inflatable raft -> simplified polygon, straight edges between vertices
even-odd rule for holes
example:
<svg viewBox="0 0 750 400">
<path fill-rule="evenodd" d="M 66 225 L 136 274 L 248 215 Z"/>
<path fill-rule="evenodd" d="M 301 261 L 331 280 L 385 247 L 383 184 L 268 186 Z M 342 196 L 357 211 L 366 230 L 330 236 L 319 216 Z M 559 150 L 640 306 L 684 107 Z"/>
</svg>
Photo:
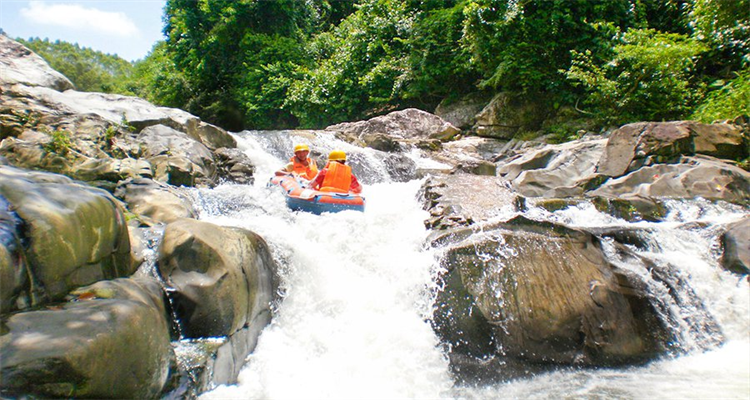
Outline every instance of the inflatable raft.
<svg viewBox="0 0 750 400">
<path fill-rule="evenodd" d="M 304 183 L 292 176 L 275 176 L 270 179 L 269 186 L 277 186 L 283 189 L 286 196 L 287 205 L 291 210 L 308 212 L 316 214 L 320 214 L 326 212 L 337 212 L 347 210 L 364 211 L 365 203 L 365 198 L 357 194 L 349 193 L 342 193 L 322 192 L 306 188 Z"/>
</svg>

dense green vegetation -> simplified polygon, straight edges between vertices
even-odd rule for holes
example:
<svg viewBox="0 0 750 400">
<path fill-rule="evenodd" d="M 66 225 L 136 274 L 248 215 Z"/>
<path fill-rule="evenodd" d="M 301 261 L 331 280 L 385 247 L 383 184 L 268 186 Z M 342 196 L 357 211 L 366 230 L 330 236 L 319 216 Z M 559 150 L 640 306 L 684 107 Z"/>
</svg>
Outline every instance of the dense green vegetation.
<svg viewBox="0 0 750 400">
<path fill-rule="evenodd" d="M 87 48 L 81 48 L 76 44 L 60 41 L 50 41 L 46 39 L 34 38 L 27 40 L 18 39 L 21 43 L 48 61 L 51 67 L 60 72 L 71 80 L 79 91 L 92 91 L 110 93 L 120 93 L 125 90 L 120 84 L 124 81 L 130 79 L 133 67 L 131 63 L 115 55 L 106 54 Z"/>
<path fill-rule="evenodd" d="M 147 58 L 128 67 L 74 45 L 34 40 L 26 43 L 74 81 L 80 90 L 96 90 L 135 94 L 162 105 L 182 108 L 231 130 L 322 126 L 343 121 L 361 119 L 410 106 L 432 111 L 442 101 L 456 99 L 476 91 L 508 93 L 541 104 L 551 112 L 573 109 L 604 124 L 620 124 L 634 121 L 692 118 L 708 122 L 750 113 L 750 0 L 373 0 L 341 1 L 333 0 L 221 1 L 169 0 L 165 8 L 165 41 L 157 44 Z"/>
</svg>

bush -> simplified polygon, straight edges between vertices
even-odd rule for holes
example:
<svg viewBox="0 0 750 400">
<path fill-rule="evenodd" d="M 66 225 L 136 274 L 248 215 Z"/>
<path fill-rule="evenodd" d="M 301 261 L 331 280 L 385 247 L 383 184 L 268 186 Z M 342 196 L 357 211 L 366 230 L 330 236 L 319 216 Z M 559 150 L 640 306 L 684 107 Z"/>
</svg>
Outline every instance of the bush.
<svg viewBox="0 0 750 400">
<path fill-rule="evenodd" d="M 565 73 L 569 79 L 584 87 L 589 93 L 585 103 L 591 107 L 602 121 L 619 124 L 642 120 L 652 121 L 678 119 L 688 114 L 696 102 L 701 97 L 702 87 L 691 83 L 695 57 L 708 49 L 695 40 L 681 34 L 662 33 L 649 29 L 632 29 L 618 36 L 619 44 L 614 47 L 613 57 L 603 65 L 595 63 L 589 51 L 580 52 L 572 51 L 574 60 L 572 65 Z"/>
<path fill-rule="evenodd" d="M 709 123 L 718 120 L 732 119 L 738 116 L 743 115 L 750 116 L 750 67 L 737 73 L 737 77 L 709 94 L 692 115 L 691 118 L 702 122 Z"/>
</svg>

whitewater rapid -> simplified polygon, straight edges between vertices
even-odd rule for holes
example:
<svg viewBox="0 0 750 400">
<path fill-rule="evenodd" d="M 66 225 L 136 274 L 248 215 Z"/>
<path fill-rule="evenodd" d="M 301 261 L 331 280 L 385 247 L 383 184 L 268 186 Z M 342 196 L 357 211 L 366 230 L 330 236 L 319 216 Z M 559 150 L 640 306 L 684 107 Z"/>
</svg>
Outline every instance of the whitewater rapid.
<svg viewBox="0 0 750 400">
<path fill-rule="evenodd" d="M 679 265 L 720 326 L 726 339 L 724 346 L 669 356 L 643 366 L 613 369 L 585 369 L 565 368 L 527 378 L 478 386 L 461 386 L 451 376 L 447 354 L 430 326 L 440 251 L 424 246 L 428 232 L 423 225 L 428 216 L 416 198 L 423 181 L 391 182 L 373 155 L 361 154 L 373 174 L 364 177 L 367 212 L 348 211 L 320 216 L 287 210 L 282 193 L 264 185 L 275 169 L 285 163 L 284 151 L 292 146 L 291 139 L 248 132 L 237 136 L 239 146 L 256 162 L 255 185 L 225 185 L 193 192 L 203 220 L 222 225 L 244 227 L 259 234 L 266 239 L 280 268 L 282 299 L 275 307 L 273 321 L 263 332 L 255 350 L 247 359 L 236 385 L 221 386 L 201 395 L 201 399 L 298 399 L 302 398 L 351 399 L 417 398 L 422 399 L 453 398 L 477 399 L 504 398 L 606 398 L 631 399 L 666 398 L 713 398 L 746 399 L 750 396 L 750 292 L 747 281 L 716 267 L 716 236 L 704 231 L 679 228 L 684 221 L 716 222 L 739 217 L 748 212 L 737 207 L 710 209 L 714 206 L 688 202 L 672 205 L 671 221 L 650 226 L 663 231 L 652 252 Z M 584 205 L 553 213 L 532 207 L 529 216 L 580 227 L 627 224 Z M 329 138 L 315 144 L 326 149 L 347 145 Z"/>
</svg>

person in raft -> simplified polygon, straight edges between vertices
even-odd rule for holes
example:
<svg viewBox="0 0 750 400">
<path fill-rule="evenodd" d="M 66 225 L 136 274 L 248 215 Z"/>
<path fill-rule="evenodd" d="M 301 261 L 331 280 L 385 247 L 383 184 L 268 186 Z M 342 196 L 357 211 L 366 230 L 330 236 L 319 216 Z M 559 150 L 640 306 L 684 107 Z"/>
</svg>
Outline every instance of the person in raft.
<svg viewBox="0 0 750 400">
<path fill-rule="evenodd" d="M 279 170 L 275 172 L 275 176 L 280 176 L 292 174 L 309 181 L 313 179 L 318 173 L 318 169 L 316 163 L 313 159 L 308 157 L 310 150 L 308 145 L 304 144 L 297 144 L 294 148 L 294 156 L 289 160 L 291 161 Z"/>
<path fill-rule="evenodd" d="M 351 171 L 351 167 L 346 165 L 346 153 L 340 150 L 334 150 L 329 154 L 327 166 L 320 171 L 313 181 L 311 181 L 310 186 L 312 189 L 326 192 L 331 192 L 346 193 L 351 192 L 356 194 L 361 193 L 362 188 L 354 174 Z"/>
</svg>

